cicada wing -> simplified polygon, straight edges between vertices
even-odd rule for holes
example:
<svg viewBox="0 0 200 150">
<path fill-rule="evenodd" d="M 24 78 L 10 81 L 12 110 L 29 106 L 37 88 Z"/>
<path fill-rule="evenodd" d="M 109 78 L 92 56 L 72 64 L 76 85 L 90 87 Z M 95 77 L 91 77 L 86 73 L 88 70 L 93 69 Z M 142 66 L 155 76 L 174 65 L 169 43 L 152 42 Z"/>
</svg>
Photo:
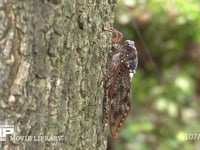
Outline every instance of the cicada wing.
<svg viewBox="0 0 200 150">
<path fill-rule="evenodd" d="M 127 117 L 130 110 L 130 97 L 129 99 L 130 93 L 130 81 L 129 70 L 125 63 L 126 62 L 121 62 L 117 67 L 115 73 L 113 77 L 113 82 L 111 90 L 112 91 L 112 95 L 110 95 L 109 102 L 110 107 L 109 112 L 109 123 L 111 134 L 114 137 L 118 137 L 120 130 L 123 125 L 125 120 Z"/>
</svg>

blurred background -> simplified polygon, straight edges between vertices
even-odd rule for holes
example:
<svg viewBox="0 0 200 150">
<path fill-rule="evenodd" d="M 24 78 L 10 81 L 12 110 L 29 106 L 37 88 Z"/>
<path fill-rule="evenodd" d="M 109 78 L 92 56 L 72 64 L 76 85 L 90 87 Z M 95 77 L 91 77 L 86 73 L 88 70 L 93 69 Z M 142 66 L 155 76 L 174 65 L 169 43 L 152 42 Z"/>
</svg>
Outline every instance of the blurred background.
<svg viewBox="0 0 200 150">
<path fill-rule="evenodd" d="M 109 139 L 109 150 L 200 150 L 200 117 L 199 113 L 200 99 L 200 0 L 119 0 L 115 10 L 115 28 L 124 34 L 124 40 L 127 39 L 135 41 L 139 56 L 139 65 L 135 76 L 132 81 L 132 109 L 127 119 L 118 139 Z"/>
</svg>

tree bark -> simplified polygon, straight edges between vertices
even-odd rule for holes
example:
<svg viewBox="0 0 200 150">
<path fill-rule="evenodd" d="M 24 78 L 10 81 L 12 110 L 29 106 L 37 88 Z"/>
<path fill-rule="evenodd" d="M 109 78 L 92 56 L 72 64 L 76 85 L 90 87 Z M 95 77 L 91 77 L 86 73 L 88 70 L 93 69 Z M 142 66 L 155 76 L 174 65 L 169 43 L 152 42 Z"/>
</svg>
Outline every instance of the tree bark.
<svg viewBox="0 0 200 150">
<path fill-rule="evenodd" d="M 13 149 L 20 150 L 25 149 L 29 150 L 58 149 L 68 150 L 87 149 L 106 149 L 106 141 L 105 136 L 101 129 L 102 99 L 103 91 L 101 87 L 98 87 L 98 83 L 101 79 L 102 66 L 106 63 L 108 54 L 110 50 L 111 35 L 102 31 L 103 24 L 109 27 L 113 24 L 113 6 L 116 0 L 107 0 L 101 1 L 87 0 L 0 0 L 0 63 L 0 124 L 9 124 L 14 125 L 14 136 L 59 136 L 64 138 L 59 141 L 47 141 L 49 140 L 37 141 L 32 140 L 28 141 L 23 140 L 15 141 L 8 140 L 1 143 L 1 149 Z"/>
</svg>

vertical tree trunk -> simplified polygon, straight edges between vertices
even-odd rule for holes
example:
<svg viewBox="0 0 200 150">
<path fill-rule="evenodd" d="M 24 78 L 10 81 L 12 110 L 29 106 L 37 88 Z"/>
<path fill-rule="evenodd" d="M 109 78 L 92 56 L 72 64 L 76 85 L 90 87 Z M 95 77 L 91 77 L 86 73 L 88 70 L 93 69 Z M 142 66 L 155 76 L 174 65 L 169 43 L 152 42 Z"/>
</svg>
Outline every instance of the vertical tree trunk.
<svg viewBox="0 0 200 150">
<path fill-rule="evenodd" d="M 110 38 L 102 29 L 103 24 L 109 27 L 113 22 L 113 10 L 114 0 L 97 1 L 93 0 L 25 0 L 21 1 L 17 0 L 0 0 L 0 60 L 0 124 L 10 124 L 14 125 L 14 136 L 36 136 L 40 135 L 51 136 L 59 136 L 64 138 L 59 141 L 47 141 L 49 140 L 37 141 L 31 140 L 27 142 L 23 140 L 1 142 L 1 149 L 25 149 L 29 150 L 58 149 L 67 149 L 71 150 L 82 149 L 105 149 L 106 145 L 104 135 L 101 131 L 102 89 L 96 85 L 100 79 L 101 70 L 101 66 L 105 65 L 110 47 Z"/>
</svg>

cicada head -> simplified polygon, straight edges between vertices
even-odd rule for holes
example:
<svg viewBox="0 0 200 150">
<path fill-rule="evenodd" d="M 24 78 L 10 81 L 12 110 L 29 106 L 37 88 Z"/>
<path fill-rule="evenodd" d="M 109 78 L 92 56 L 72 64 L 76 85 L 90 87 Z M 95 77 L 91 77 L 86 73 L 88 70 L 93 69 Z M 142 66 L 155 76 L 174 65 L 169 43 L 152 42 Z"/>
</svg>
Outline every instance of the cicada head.
<svg viewBox="0 0 200 150">
<path fill-rule="evenodd" d="M 130 40 L 125 40 L 124 42 L 124 46 L 126 46 L 131 48 L 136 49 L 135 44 L 135 42 Z"/>
</svg>

